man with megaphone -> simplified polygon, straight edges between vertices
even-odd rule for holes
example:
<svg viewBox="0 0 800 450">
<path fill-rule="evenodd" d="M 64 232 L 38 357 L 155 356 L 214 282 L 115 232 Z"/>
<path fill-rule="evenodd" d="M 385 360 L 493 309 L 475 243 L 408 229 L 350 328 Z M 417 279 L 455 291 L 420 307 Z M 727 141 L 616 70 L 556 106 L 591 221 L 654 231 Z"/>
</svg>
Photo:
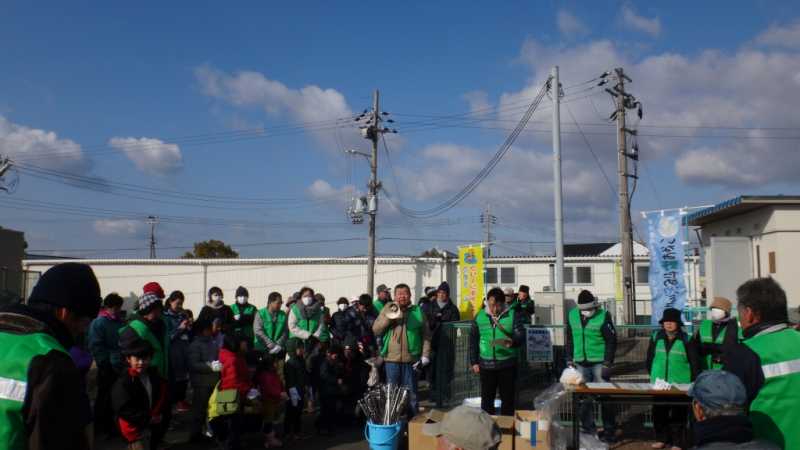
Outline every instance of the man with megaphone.
<svg viewBox="0 0 800 450">
<path fill-rule="evenodd" d="M 430 330 L 426 321 L 425 315 L 419 307 L 412 304 L 410 287 L 405 284 L 398 284 L 394 291 L 394 301 L 387 303 L 381 311 L 373 326 L 373 331 L 376 336 L 382 336 L 381 356 L 384 360 L 387 379 L 387 383 L 406 387 L 411 391 L 410 400 L 411 415 L 417 415 L 417 371 L 430 363 L 431 337 Z"/>
</svg>

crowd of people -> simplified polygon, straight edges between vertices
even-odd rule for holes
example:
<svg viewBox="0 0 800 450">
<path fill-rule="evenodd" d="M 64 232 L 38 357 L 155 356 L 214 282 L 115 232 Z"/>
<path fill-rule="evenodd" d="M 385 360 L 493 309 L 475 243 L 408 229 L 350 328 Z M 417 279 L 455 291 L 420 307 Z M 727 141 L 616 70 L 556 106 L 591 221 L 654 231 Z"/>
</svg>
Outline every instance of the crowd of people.
<svg viewBox="0 0 800 450">
<path fill-rule="evenodd" d="M 174 413 L 191 416 L 191 442 L 216 441 L 226 449 L 240 449 L 243 432 L 262 432 L 264 448 L 281 448 L 286 440 L 299 441 L 309 437 L 303 430 L 302 414 L 314 414 L 317 434 L 329 434 L 344 426 L 360 424 L 356 403 L 368 387 L 381 381 L 409 388 L 408 418 L 418 411 L 417 382 L 422 376 L 433 382 L 448 382 L 449 373 L 433 369 L 444 323 L 462 319 L 446 283 L 425 290 L 425 296 L 413 302 L 409 285 L 379 286 L 374 299 L 370 294 L 338 299 L 332 314 L 323 295 L 306 286 L 287 298 L 273 291 L 264 300 L 252 302 L 246 287 L 237 288 L 234 303 L 226 304 L 223 290 L 212 286 L 198 315 L 184 308 L 185 294 L 175 289 L 168 296 L 158 281 L 145 284 L 131 311 L 123 311 L 124 298 L 113 292 L 101 298 L 101 288 L 89 265 L 64 262 L 43 273 L 27 302 L 0 309 L 0 404 L 4 419 L 0 421 L 0 440 L 11 449 L 91 449 L 96 435 L 123 439 L 130 449 L 156 449 L 163 443 Z M 738 321 L 733 315 L 730 300 L 714 298 L 708 317 L 691 337 L 684 331 L 682 312 L 668 307 L 660 319 L 661 328 L 650 336 L 646 364 L 652 383 L 691 384 L 692 408 L 657 403 L 652 406 L 657 448 L 714 448 L 777 448 L 800 449 L 800 333 L 789 324 L 786 295 L 774 279 L 749 280 L 737 290 Z M 448 420 L 427 431 L 457 449 L 466 432 L 487 431 L 474 438 L 496 445 L 500 436 L 489 422 L 499 393 L 501 415 L 514 414 L 520 353 L 535 308 L 528 286 L 521 286 L 517 292 L 492 288 L 474 318 L 469 336 L 471 370 L 480 377 L 482 413 L 459 409 Z M 580 373 L 585 381 L 609 381 L 618 342 L 613 320 L 589 291 L 582 291 L 566 322 L 566 364 Z M 603 407 L 601 439 L 609 443 L 618 439 L 613 407 Z M 593 406 L 588 401 L 579 406 L 582 432 L 596 433 Z M 92 364 L 97 367 L 97 396 L 91 403 L 85 377 Z"/>
</svg>

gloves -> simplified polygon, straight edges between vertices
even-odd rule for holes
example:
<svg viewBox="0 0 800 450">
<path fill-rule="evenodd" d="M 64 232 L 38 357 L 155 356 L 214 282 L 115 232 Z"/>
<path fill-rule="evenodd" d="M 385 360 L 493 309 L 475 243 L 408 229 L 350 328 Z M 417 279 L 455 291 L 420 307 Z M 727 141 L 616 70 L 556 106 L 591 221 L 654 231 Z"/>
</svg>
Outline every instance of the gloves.
<svg viewBox="0 0 800 450">
<path fill-rule="evenodd" d="M 220 372 L 222 369 L 222 363 L 219 361 L 217 360 L 210 362 L 212 371 L 216 372 Z"/>
<path fill-rule="evenodd" d="M 236 314 L 235 316 L 234 314 L 234 319 L 237 321 L 239 321 L 241 316 L 240 314 Z"/>
<path fill-rule="evenodd" d="M 246 396 L 248 400 L 254 400 L 260 397 L 261 395 L 259 391 L 259 390 L 252 388 L 247 392 L 247 396 Z"/>
<path fill-rule="evenodd" d="M 430 363 L 430 359 L 428 357 L 424 356 L 422 356 L 420 360 L 422 366 L 426 366 Z"/>
<path fill-rule="evenodd" d="M 283 350 L 281 346 L 276 344 L 273 347 L 269 352 L 269 354 L 274 355 L 279 353 Z"/>
<path fill-rule="evenodd" d="M 297 389 L 298 388 L 292 387 L 289 391 L 289 397 L 292 404 L 292 406 L 296 407 L 299 403 L 301 399 L 301 398 Z"/>
</svg>

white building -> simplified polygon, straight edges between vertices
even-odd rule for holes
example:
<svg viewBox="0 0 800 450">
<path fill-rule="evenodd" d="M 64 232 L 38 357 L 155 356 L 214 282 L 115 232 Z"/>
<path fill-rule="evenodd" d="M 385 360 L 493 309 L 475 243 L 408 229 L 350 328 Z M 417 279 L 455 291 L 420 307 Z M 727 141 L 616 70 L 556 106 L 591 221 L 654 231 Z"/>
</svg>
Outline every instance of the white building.
<svg viewBox="0 0 800 450">
<path fill-rule="evenodd" d="M 705 272 L 708 298 L 719 296 L 727 297 L 735 303 L 735 292 L 737 287 L 750 278 L 771 276 L 781 284 L 787 294 L 790 310 L 795 313 L 800 302 L 800 196 L 740 196 L 687 216 L 688 225 L 700 227 L 700 237 L 705 256 Z"/>
<path fill-rule="evenodd" d="M 262 306 L 271 291 L 278 291 L 286 298 L 305 284 L 324 294 L 328 305 L 333 305 L 339 297 L 352 297 L 364 292 L 366 281 L 366 258 L 281 258 L 277 259 L 89 259 L 81 261 L 91 265 L 99 279 L 103 295 L 115 291 L 129 300 L 128 307 L 140 293 L 144 283 L 158 281 L 167 292 L 178 289 L 185 293 L 187 307 L 197 312 L 202 307 L 207 291 L 213 286 L 220 286 L 229 303 L 232 299 L 235 289 L 241 285 L 249 289 L 252 304 Z M 565 245 L 565 298 L 574 300 L 582 289 L 587 289 L 603 300 L 621 299 L 619 259 L 619 243 Z M 449 258 L 402 257 L 378 257 L 376 263 L 376 284 L 395 285 L 402 282 L 411 286 L 414 299 L 421 297 L 426 286 L 438 286 L 442 281 L 449 281 L 455 299 L 458 281 L 457 260 Z M 552 284 L 554 257 L 527 256 L 523 257 L 493 257 L 486 260 L 486 281 L 488 286 L 517 287 L 522 284 L 528 285 L 534 293 L 549 292 Z M 637 243 L 634 250 L 637 271 L 637 314 L 648 315 L 650 294 L 646 277 L 649 265 L 647 248 Z M 687 285 L 690 289 L 690 298 L 699 298 L 697 258 L 689 258 L 687 266 Z M 24 260 L 24 268 L 34 275 L 64 260 Z M 560 317 L 550 317 L 556 323 L 561 323 Z"/>
</svg>

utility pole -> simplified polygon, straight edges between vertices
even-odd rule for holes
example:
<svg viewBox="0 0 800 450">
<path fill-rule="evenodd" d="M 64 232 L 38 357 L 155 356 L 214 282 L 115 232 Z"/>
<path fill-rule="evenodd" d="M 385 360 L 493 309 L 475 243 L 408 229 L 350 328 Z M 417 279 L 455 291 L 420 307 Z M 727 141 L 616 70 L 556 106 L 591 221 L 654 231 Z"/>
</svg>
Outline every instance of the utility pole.
<svg viewBox="0 0 800 450">
<path fill-rule="evenodd" d="M 366 138 L 372 141 L 372 150 L 370 160 L 370 165 L 371 175 L 369 185 L 369 193 L 367 202 L 369 218 L 368 260 L 367 291 L 371 296 L 375 295 L 374 290 L 375 261 L 376 247 L 376 220 L 378 205 L 377 194 L 380 186 L 377 177 L 378 141 L 383 131 L 380 127 L 381 117 L 379 103 L 379 91 L 376 89 L 374 93 L 373 108 L 373 115 L 371 123 L 367 129 Z"/>
<path fill-rule="evenodd" d="M 158 222 L 158 218 L 152 215 L 147 217 L 146 223 L 151 226 L 150 237 L 150 259 L 156 259 L 156 248 L 155 231 L 155 227 Z"/>
<path fill-rule="evenodd" d="M 635 132 L 626 128 L 626 110 L 637 106 L 641 107 L 631 94 L 625 92 L 625 81 L 632 82 L 630 78 L 625 75 L 623 68 L 616 68 L 613 73 L 617 84 L 611 89 L 605 89 L 615 98 L 616 110 L 612 117 L 616 117 L 617 129 L 618 171 L 619 179 L 619 219 L 621 242 L 621 260 L 623 291 L 623 314 L 626 322 L 630 324 L 635 323 L 635 285 L 633 277 L 633 248 L 632 225 L 630 212 L 629 179 L 634 176 L 629 173 L 629 159 L 638 159 L 638 153 L 627 153 L 627 135 L 630 133 L 635 135 Z"/>
<path fill-rule="evenodd" d="M 491 204 L 487 203 L 485 211 L 481 216 L 481 223 L 485 225 L 485 238 L 486 248 L 485 257 L 491 257 L 491 244 L 492 242 L 491 225 L 497 222 L 497 217 L 490 213 L 490 205 Z"/>
<path fill-rule="evenodd" d="M 556 292 L 564 294 L 564 254 L 563 231 L 563 211 L 561 169 L 561 142 L 560 119 L 560 103 L 561 89 L 559 79 L 559 70 L 558 66 L 554 66 L 552 70 L 552 75 L 550 89 L 553 105 L 553 112 L 552 141 L 553 149 L 554 197 L 554 203 L 555 251 L 556 260 L 555 271 L 556 282 L 554 288 Z"/>
</svg>

